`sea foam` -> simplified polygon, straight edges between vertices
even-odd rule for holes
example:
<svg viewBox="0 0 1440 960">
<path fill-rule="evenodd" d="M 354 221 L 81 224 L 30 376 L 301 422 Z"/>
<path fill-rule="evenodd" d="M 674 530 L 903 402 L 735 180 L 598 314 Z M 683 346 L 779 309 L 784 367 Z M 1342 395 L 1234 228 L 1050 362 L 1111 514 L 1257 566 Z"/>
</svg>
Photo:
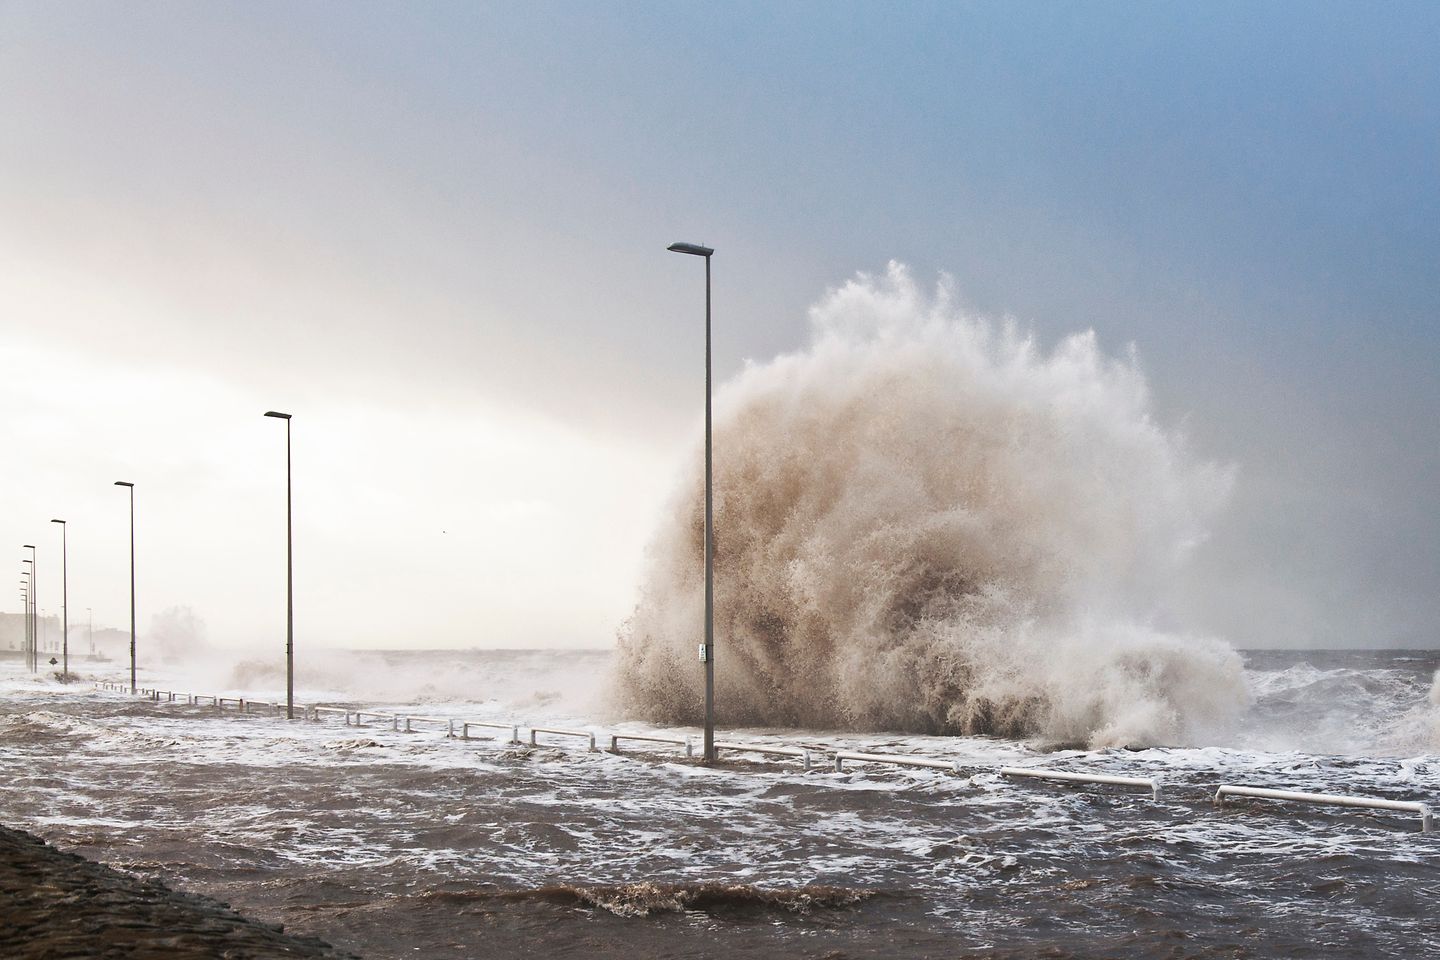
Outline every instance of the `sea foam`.
<svg viewBox="0 0 1440 960">
<path fill-rule="evenodd" d="M 892 263 L 884 277 L 858 276 L 811 308 L 812 338 L 808 349 L 749 367 L 717 392 L 715 425 L 715 576 L 717 709 L 721 723 L 1032 736 L 1099 746 L 1195 742 L 1231 718 L 1248 702 L 1240 658 L 1222 642 L 1156 631 L 1167 591 L 1229 493 L 1231 471 L 1192 456 L 1180 435 L 1156 424 L 1138 360 L 1106 357 L 1090 332 L 1075 334 L 1047 352 L 1012 323 L 991 323 L 958 310 L 946 281 L 927 296 L 902 266 Z M 696 651 L 703 620 L 703 472 L 695 457 L 654 534 L 636 609 L 620 630 L 614 695 L 622 711 L 658 722 L 694 722 L 702 693 Z"/>
</svg>

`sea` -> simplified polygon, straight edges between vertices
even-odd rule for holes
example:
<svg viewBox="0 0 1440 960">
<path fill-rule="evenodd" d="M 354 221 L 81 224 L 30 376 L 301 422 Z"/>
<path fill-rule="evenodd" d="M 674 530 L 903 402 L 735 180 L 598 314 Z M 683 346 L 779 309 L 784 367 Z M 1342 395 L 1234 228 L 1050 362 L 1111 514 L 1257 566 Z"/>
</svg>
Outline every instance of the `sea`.
<svg viewBox="0 0 1440 960">
<path fill-rule="evenodd" d="M 609 651 L 301 651 L 296 701 L 420 718 L 407 730 L 393 719 L 288 721 L 268 706 L 217 709 L 213 696 L 284 702 L 283 661 L 223 655 L 140 669 L 139 685 L 178 693 L 157 701 L 94 686 L 128 678 L 128 663 L 73 659 L 71 684 L 0 661 L 0 821 L 122 870 L 217 898 L 245 913 L 373 958 L 960 958 L 1440 957 L 1440 833 L 1422 834 L 1418 814 L 1257 800 L 1212 800 L 1222 783 L 1428 802 L 1440 811 L 1440 710 L 1432 696 L 1440 651 L 1245 651 L 1250 707 L 1210 743 L 1101 750 L 999 737 L 722 727 L 724 742 L 810 748 L 814 761 L 729 751 L 708 768 L 677 744 L 624 741 L 610 753 L 611 733 L 698 738 L 699 726 L 655 727 L 624 718 L 606 698 Z M 1161 790 L 1014 780 L 997 773 L 1005 765 L 1159 779 Z M 850 761 L 839 773 L 825 759 L 837 750 L 922 756 L 958 764 L 952 771 Z M 470 740 L 447 736 L 450 719 L 519 726 L 521 745 L 506 727 L 472 727 Z M 579 737 L 528 732 L 536 727 L 595 732 L 598 750 Z"/>
</svg>

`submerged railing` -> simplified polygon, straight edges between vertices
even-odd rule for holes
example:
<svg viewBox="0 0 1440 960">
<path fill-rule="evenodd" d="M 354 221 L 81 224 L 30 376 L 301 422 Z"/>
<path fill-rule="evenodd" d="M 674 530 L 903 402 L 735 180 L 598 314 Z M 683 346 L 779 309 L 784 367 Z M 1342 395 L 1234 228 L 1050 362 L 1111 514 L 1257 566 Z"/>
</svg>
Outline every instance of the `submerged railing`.
<svg viewBox="0 0 1440 960">
<path fill-rule="evenodd" d="M 954 773 L 961 773 L 961 766 L 958 761 L 946 761 L 900 754 L 880 754 L 851 751 L 836 751 L 833 755 L 834 771 L 843 772 L 843 761 L 851 761 L 877 763 L 920 768 L 936 769 Z"/>
<path fill-rule="evenodd" d="M 1160 781 L 1156 778 L 1133 777 L 1063 771 L 1039 768 L 1002 767 L 999 772 L 1001 776 L 1012 778 L 1029 778 L 1065 782 L 1142 787 L 1151 791 L 1153 799 L 1158 801 L 1160 797 Z"/>
<path fill-rule="evenodd" d="M 520 744 L 519 725 L 496 722 L 469 720 L 471 721 L 461 721 L 461 739 L 471 739 L 468 731 L 472 727 L 505 730 L 510 731 L 510 737 L 507 742 L 512 745 Z M 498 736 L 489 739 L 500 740 Z"/>
<path fill-rule="evenodd" d="M 811 769 L 811 751 L 804 748 L 796 748 L 748 743 L 721 741 L 716 741 L 713 746 L 717 757 L 723 751 L 727 751 L 796 758 L 801 759 L 805 770 Z"/>
<path fill-rule="evenodd" d="M 561 728 L 539 727 L 531 727 L 530 731 L 529 742 L 531 746 L 538 746 L 537 739 L 537 734 L 544 734 L 552 736 L 580 738 L 588 740 L 588 752 L 597 752 L 596 739 L 595 734 L 591 732 Z"/>
<path fill-rule="evenodd" d="M 1233 785 L 1221 785 L 1214 794 L 1214 804 L 1222 807 L 1226 796 L 1245 797 L 1349 807 L 1400 811 L 1418 813 L 1421 819 L 1421 832 L 1428 833 L 1433 831 L 1433 820 L 1431 810 L 1426 803 L 1415 801 L 1402 801 L 1377 798 L 1312 793 Z"/>
<path fill-rule="evenodd" d="M 472 728 L 509 732 L 507 744 L 521 745 L 521 724 L 412 715 L 370 710 L 295 704 L 307 720 L 320 721 L 324 715 L 342 715 L 347 726 L 363 726 L 366 719 L 389 722 L 394 731 L 413 732 L 413 724 L 443 725 L 447 737 L 470 740 Z M 1420 815 L 1422 833 L 1434 832 L 1432 808 L 1424 802 L 1313 793 L 1225 784 L 1217 788 L 1212 801 L 1222 808 L 1226 797 L 1242 797 L 1406 812 Z M 1138 787 L 1150 790 L 1153 800 L 1160 798 L 1161 780 L 1153 777 L 1133 777 L 1029 767 L 999 767 L 997 773 L 1007 779 L 1033 779 L 1072 783 Z M 845 762 L 873 763 L 938 770 L 958 774 L 962 772 L 961 762 L 904 754 L 832 750 L 828 752 L 835 772 L 844 772 Z M 209 700 L 218 711 L 234 704 L 240 713 L 249 714 L 252 708 L 267 707 L 272 715 L 283 710 L 278 702 L 206 695 L 183 694 L 138 686 L 135 694 L 156 702 L 174 702 L 181 696 L 191 705 L 199 705 L 201 700 Z M 812 767 L 815 753 L 824 756 L 826 751 L 809 748 L 720 740 L 714 744 L 717 755 L 723 751 L 801 759 L 807 773 Z M 609 734 L 609 752 L 618 754 L 621 741 L 684 746 L 687 758 L 694 755 L 694 738 L 651 734 L 618 732 Z M 597 752 L 597 735 L 594 731 L 542 726 L 529 727 L 529 746 L 539 746 L 538 736 L 579 739 L 586 743 L 589 752 Z M 128 684 L 96 680 L 94 688 L 129 693 Z M 503 734 L 492 739 L 502 741 Z"/>
<path fill-rule="evenodd" d="M 693 744 L 690 737 L 671 737 L 659 735 L 617 733 L 610 736 L 609 752 L 620 754 L 619 741 L 632 741 L 658 743 L 684 746 L 686 757 L 693 757 Z"/>
</svg>

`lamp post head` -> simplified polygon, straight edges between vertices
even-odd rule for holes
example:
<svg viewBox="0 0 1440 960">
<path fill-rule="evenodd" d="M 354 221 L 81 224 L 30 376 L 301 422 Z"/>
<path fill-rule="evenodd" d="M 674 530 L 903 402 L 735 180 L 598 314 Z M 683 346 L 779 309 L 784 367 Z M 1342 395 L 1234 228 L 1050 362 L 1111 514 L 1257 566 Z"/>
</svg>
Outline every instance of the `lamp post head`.
<svg viewBox="0 0 1440 960">
<path fill-rule="evenodd" d="M 60 519 L 53 519 L 49 522 L 58 523 L 64 525 L 67 521 Z"/>
<path fill-rule="evenodd" d="M 676 242 L 667 247 L 668 251 L 691 255 L 702 256 L 707 258 L 713 255 L 714 249 L 700 245 L 682 242 Z"/>
<path fill-rule="evenodd" d="M 34 550 L 35 549 L 34 545 L 27 544 L 23 544 L 22 548 Z"/>
<path fill-rule="evenodd" d="M 287 421 L 291 419 L 291 414 L 273 411 L 269 411 L 264 414 L 265 417 L 269 417 L 283 419 Z"/>
<path fill-rule="evenodd" d="M 134 485 L 133 483 L 124 481 L 116 481 L 114 485 L 126 487 L 133 489 Z"/>
</svg>

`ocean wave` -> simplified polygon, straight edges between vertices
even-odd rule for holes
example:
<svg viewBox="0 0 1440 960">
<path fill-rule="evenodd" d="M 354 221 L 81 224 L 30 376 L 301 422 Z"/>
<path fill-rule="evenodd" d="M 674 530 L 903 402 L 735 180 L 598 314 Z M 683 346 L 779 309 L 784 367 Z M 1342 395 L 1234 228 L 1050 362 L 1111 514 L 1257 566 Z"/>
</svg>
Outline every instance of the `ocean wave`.
<svg viewBox="0 0 1440 960">
<path fill-rule="evenodd" d="M 860 277 L 814 308 L 811 348 L 749 369 L 718 392 L 715 428 L 715 590 L 717 699 L 721 723 L 1052 738 L 1098 746 L 1201 742 L 1234 719 L 1249 700 L 1239 657 L 1221 641 L 1154 630 L 1157 606 L 1229 492 L 1230 471 L 1192 457 L 1181 437 L 1154 424 L 1144 377 L 1135 361 L 1107 358 L 1090 332 L 1071 337 L 1047 354 L 1009 325 L 996 326 L 957 311 L 944 284 L 933 299 L 922 295 L 904 268 L 893 264 L 885 278 Z M 615 694 L 623 712 L 655 722 L 693 721 L 703 682 L 694 657 L 703 613 L 703 474 L 692 463 L 653 540 L 638 605 L 620 632 Z"/>
</svg>

